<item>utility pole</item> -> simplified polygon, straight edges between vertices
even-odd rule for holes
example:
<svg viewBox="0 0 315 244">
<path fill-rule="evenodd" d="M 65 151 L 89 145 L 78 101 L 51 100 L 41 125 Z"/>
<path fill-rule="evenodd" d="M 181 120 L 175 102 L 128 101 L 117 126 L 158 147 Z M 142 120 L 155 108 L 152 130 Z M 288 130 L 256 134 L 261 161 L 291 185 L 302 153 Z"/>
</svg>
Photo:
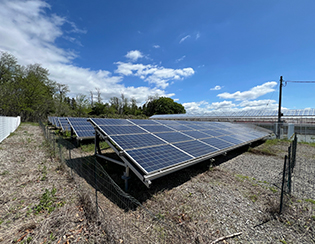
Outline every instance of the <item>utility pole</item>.
<svg viewBox="0 0 315 244">
<path fill-rule="evenodd" d="M 279 96 L 279 100 L 278 115 L 277 131 L 277 135 L 276 135 L 279 140 L 280 138 L 280 126 L 282 122 L 281 119 L 282 114 L 281 111 L 281 106 L 282 94 L 283 78 L 284 77 L 280 76 L 280 83 Z"/>
</svg>

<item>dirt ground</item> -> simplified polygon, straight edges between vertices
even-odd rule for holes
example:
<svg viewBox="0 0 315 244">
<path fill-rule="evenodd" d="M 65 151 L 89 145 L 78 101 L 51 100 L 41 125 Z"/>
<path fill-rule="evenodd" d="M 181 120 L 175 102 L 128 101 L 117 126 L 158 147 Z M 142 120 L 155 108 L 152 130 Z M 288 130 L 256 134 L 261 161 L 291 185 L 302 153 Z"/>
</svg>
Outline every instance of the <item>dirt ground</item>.
<svg viewBox="0 0 315 244">
<path fill-rule="evenodd" d="M 123 209 L 114 201 L 108 199 L 99 192 L 98 201 L 102 213 L 101 218 L 94 218 L 95 214 L 91 204 L 94 189 L 83 180 L 78 184 L 81 177 L 71 177 L 69 173 L 49 151 L 39 125 L 22 123 L 20 128 L 0 144 L 0 243 L 216 243 L 247 243 L 315 243 L 315 208 L 313 179 L 308 178 L 311 187 L 298 184 L 295 188 L 297 192 L 300 186 L 304 193 L 291 198 L 287 207 L 282 215 L 278 215 L 279 193 L 277 186 L 283 164 L 283 157 L 288 146 L 288 142 L 280 142 L 275 145 L 262 144 L 248 151 L 244 149 L 216 158 L 215 162 L 204 162 L 164 177 L 154 181 L 151 189 L 147 189 L 135 176 L 130 181 L 130 192 L 143 206 L 130 210 Z M 307 166 L 306 173 L 315 168 L 315 148 L 308 145 L 298 144 L 298 160 Z M 123 185 L 118 172 L 114 171 L 110 174 L 119 184 Z M 297 177 L 303 178 L 304 171 L 299 168 Z"/>
</svg>

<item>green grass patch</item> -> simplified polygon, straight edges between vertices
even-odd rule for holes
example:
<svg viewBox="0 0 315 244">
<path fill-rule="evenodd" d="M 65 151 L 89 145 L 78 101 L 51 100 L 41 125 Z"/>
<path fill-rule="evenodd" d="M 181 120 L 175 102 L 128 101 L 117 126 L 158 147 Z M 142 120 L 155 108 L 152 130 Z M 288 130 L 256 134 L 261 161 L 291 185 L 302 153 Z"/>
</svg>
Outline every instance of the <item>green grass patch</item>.
<svg viewBox="0 0 315 244">
<path fill-rule="evenodd" d="M 274 193 L 278 192 L 278 190 L 277 189 L 273 187 L 269 187 L 270 190 Z"/>
<path fill-rule="evenodd" d="M 9 171 L 6 170 L 0 173 L 1 176 L 5 176 L 5 175 L 9 174 Z"/>
<path fill-rule="evenodd" d="M 38 214 L 43 211 L 48 211 L 46 212 L 50 213 L 55 210 L 55 208 L 60 206 L 60 204 L 58 203 L 56 203 L 56 199 L 55 195 L 57 191 L 57 190 L 54 186 L 53 188 L 50 192 L 48 189 L 45 189 L 45 191 L 42 195 L 40 199 L 40 203 L 36 206 L 35 206 L 34 210 L 35 214 Z"/>
<path fill-rule="evenodd" d="M 308 145 L 312 147 L 315 147 L 315 142 L 310 142 L 312 143 L 306 142 L 300 141 L 302 142 L 298 142 L 301 144 Z"/>
<path fill-rule="evenodd" d="M 304 199 L 304 201 L 309 202 L 315 205 L 315 200 L 311 199 Z"/>
<path fill-rule="evenodd" d="M 39 126 L 39 123 L 35 122 L 22 122 L 21 125 L 28 125 L 35 126 Z"/>
<path fill-rule="evenodd" d="M 250 195 L 249 198 L 254 202 L 256 202 L 258 200 L 258 196 L 256 195 Z"/>
<path fill-rule="evenodd" d="M 235 176 L 243 181 L 247 180 L 251 180 L 252 179 L 248 176 L 240 175 L 241 174 L 236 174 Z"/>
<path fill-rule="evenodd" d="M 90 144 L 82 145 L 80 147 L 82 151 L 87 152 L 94 152 L 95 148 L 95 144 L 93 143 Z M 100 147 L 101 149 L 105 149 L 109 148 L 109 146 L 106 142 L 102 141 L 101 143 L 100 141 Z"/>
</svg>

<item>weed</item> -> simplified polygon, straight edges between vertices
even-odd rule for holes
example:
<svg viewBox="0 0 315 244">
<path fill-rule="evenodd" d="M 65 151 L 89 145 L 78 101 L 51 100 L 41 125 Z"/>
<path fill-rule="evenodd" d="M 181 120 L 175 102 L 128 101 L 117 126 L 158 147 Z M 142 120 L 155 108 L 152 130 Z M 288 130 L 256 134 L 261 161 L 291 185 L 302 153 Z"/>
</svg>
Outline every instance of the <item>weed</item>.
<svg viewBox="0 0 315 244">
<path fill-rule="evenodd" d="M 26 217 L 27 217 L 31 214 L 32 210 L 29 205 L 27 212 L 26 213 Z"/>
<path fill-rule="evenodd" d="M 250 195 L 249 198 L 254 202 L 256 202 L 258 199 L 259 198 L 255 195 Z"/>
<path fill-rule="evenodd" d="M 304 201 L 309 202 L 313 204 L 315 204 L 315 200 L 311 199 L 304 199 Z"/>
<path fill-rule="evenodd" d="M 6 170 L 1 173 L 0 174 L 2 176 L 9 174 L 9 171 Z"/>
<path fill-rule="evenodd" d="M 160 213 L 156 214 L 156 218 L 159 220 L 164 220 L 165 216 L 165 215 L 159 212 Z"/>
<path fill-rule="evenodd" d="M 277 189 L 273 187 L 269 187 L 270 190 L 274 193 L 278 192 L 278 190 Z"/>
<path fill-rule="evenodd" d="M 278 241 L 282 242 L 280 243 L 287 244 L 287 242 L 283 239 Z"/>
<path fill-rule="evenodd" d="M 50 235 L 50 240 L 52 241 L 56 240 L 56 238 L 53 234 L 52 232 Z"/>
<path fill-rule="evenodd" d="M 315 222 L 315 215 L 312 215 L 311 217 Z"/>
<path fill-rule="evenodd" d="M 0 220 L 0 225 L 4 222 L 1 218 Z"/>
<path fill-rule="evenodd" d="M 94 152 L 95 148 L 95 144 L 87 144 L 85 145 L 81 145 L 81 150 L 85 152 Z M 100 148 L 105 149 L 109 148 L 109 146 L 106 142 L 102 141 L 101 143 L 100 141 Z"/>
<path fill-rule="evenodd" d="M 42 211 L 48 211 L 48 213 L 50 213 L 55 210 L 56 206 L 55 201 L 55 195 L 57 191 L 57 190 L 54 186 L 53 188 L 50 192 L 48 189 L 45 189 L 45 191 L 41 197 L 40 202 L 34 209 L 36 215 Z"/>
<path fill-rule="evenodd" d="M 238 174 L 234 175 L 243 181 L 248 180 L 250 180 L 250 177 Z"/>
<path fill-rule="evenodd" d="M 39 180 L 44 181 L 47 179 L 47 169 L 46 165 L 44 165 L 42 170 L 41 171 L 43 175 L 41 179 Z"/>
<path fill-rule="evenodd" d="M 26 243 L 31 243 L 32 239 L 31 235 L 30 237 L 27 238 Z"/>
</svg>

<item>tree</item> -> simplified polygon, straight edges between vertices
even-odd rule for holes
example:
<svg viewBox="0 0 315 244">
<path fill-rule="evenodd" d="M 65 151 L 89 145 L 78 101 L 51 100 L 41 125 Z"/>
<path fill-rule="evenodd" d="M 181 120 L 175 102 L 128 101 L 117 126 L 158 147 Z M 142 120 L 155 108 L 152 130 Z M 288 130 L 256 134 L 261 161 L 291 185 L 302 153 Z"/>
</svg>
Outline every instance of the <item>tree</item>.
<svg viewBox="0 0 315 244">
<path fill-rule="evenodd" d="M 75 99 L 76 103 L 76 116 L 81 117 L 86 117 L 89 111 L 88 112 L 89 106 L 89 101 L 86 96 L 87 95 L 79 94 L 78 94 Z"/>
<path fill-rule="evenodd" d="M 52 81 L 48 78 L 49 74 L 48 70 L 42 67 L 38 64 L 31 64 L 25 67 L 17 64 L 17 60 L 13 55 L 6 53 L 1 53 L 0 62 L 0 114 L 8 116 L 21 116 L 22 121 L 29 120 L 35 120 L 39 117 L 46 117 L 51 112 L 54 107 L 53 100 L 54 93 L 56 92 L 56 83 Z"/>
<path fill-rule="evenodd" d="M 145 113 L 147 116 L 151 116 L 155 114 L 177 114 L 186 113 L 184 106 L 178 103 L 174 102 L 174 100 L 170 98 L 165 97 L 161 97 L 157 99 L 151 99 L 145 104 L 143 108 Z"/>
</svg>

